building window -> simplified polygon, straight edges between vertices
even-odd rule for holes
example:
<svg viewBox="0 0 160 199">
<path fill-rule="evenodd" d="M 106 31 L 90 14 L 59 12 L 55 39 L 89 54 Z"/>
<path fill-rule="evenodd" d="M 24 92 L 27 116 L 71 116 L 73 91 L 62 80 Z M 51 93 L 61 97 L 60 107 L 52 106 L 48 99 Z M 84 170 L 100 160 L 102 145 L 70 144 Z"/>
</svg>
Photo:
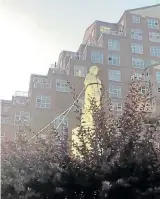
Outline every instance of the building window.
<svg viewBox="0 0 160 199">
<path fill-rule="evenodd" d="M 150 47 L 150 55 L 153 56 L 160 57 L 160 46 L 154 46 Z"/>
<path fill-rule="evenodd" d="M 43 88 L 41 89 L 47 88 L 51 88 L 51 84 L 48 80 L 47 78 L 34 77 L 33 80 L 34 84 L 34 88 Z"/>
<path fill-rule="evenodd" d="M 138 58 L 134 58 L 133 56 L 132 61 L 132 67 L 135 68 L 140 69 L 144 69 L 145 66 L 144 61 L 145 60 Z"/>
<path fill-rule="evenodd" d="M 10 107 L 4 106 L 2 106 L 2 112 L 5 113 L 9 112 Z"/>
<path fill-rule="evenodd" d="M 109 77 L 109 80 L 114 81 L 121 81 L 121 72 L 118 70 L 113 70 L 109 69 L 108 73 Z"/>
<path fill-rule="evenodd" d="M 81 98 L 77 101 L 79 102 L 76 102 L 73 108 L 73 110 L 74 112 L 78 110 L 80 109 L 78 108 L 82 109 L 84 106 L 84 97 Z"/>
<path fill-rule="evenodd" d="M 30 99 L 26 98 L 19 97 L 15 97 L 13 100 L 13 105 L 28 105 L 30 103 Z"/>
<path fill-rule="evenodd" d="M 15 140 L 15 143 L 18 139 L 19 137 L 19 132 L 15 132 L 14 142 Z"/>
<path fill-rule="evenodd" d="M 106 26 L 100 26 L 100 32 L 105 32 L 110 31 L 110 28 Z"/>
<path fill-rule="evenodd" d="M 1 137 L 5 137 L 5 131 L 1 131 Z"/>
<path fill-rule="evenodd" d="M 36 107 L 39 108 L 43 108 L 50 109 L 51 101 L 51 96 L 37 96 L 36 99 Z"/>
<path fill-rule="evenodd" d="M 153 42 L 160 42 L 160 33 L 156 32 L 149 32 L 149 40 Z"/>
<path fill-rule="evenodd" d="M 122 86 L 118 85 L 116 85 L 110 84 L 109 87 L 109 93 L 110 97 L 121 98 L 122 94 Z"/>
<path fill-rule="evenodd" d="M 77 52 L 75 53 L 71 53 L 71 54 L 70 58 L 73 59 L 80 59 L 79 53 Z"/>
<path fill-rule="evenodd" d="M 85 66 L 81 66 L 75 65 L 74 68 L 74 76 L 82 77 L 86 77 L 87 73 L 87 68 Z"/>
<path fill-rule="evenodd" d="M 120 66 L 120 56 L 118 55 L 109 54 L 108 57 L 108 64 L 111 65 L 116 66 Z"/>
<path fill-rule="evenodd" d="M 132 51 L 132 53 L 141 54 L 143 54 L 143 45 L 142 44 L 132 43 L 131 47 Z"/>
<path fill-rule="evenodd" d="M 145 88 L 144 86 L 140 88 L 140 93 L 145 95 L 147 93 L 146 86 Z"/>
<path fill-rule="evenodd" d="M 131 32 L 131 38 L 133 39 L 142 40 L 142 31 L 139 29 L 132 29 Z"/>
<path fill-rule="evenodd" d="M 21 98 L 18 97 L 14 98 L 13 104 L 16 105 L 16 104 L 23 105 L 25 104 L 25 102 L 24 98 Z"/>
<path fill-rule="evenodd" d="M 65 115 L 63 115 L 57 118 L 56 119 L 54 123 L 54 127 L 60 129 L 67 129 L 68 127 L 68 119 L 69 118 L 65 117 Z"/>
<path fill-rule="evenodd" d="M 98 63 L 103 64 L 103 53 L 101 52 L 91 52 L 91 61 L 94 63 Z"/>
<path fill-rule="evenodd" d="M 119 51 L 120 49 L 120 41 L 116 40 L 109 39 L 108 42 L 108 49 L 110 50 L 114 50 Z"/>
<path fill-rule="evenodd" d="M 122 115 L 122 103 L 120 102 L 112 102 L 112 109 L 114 113 L 118 116 Z"/>
<path fill-rule="evenodd" d="M 9 117 L 1 116 L 1 123 L 4 124 L 8 124 L 9 122 Z"/>
<path fill-rule="evenodd" d="M 140 16 L 132 15 L 132 22 L 136 24 L 139 24 L 140 22 Z"/>
<path fill-rule="evenodd" d="M 26 137 L 26 133 L 22 132 L 15 132 L 14 142 L 15 140 L 15 142 L 18 141 L 19 138 L 23 138 L 21 139 L 26 140 L 27 136 Z"/>
<path fill-rule="evenodd" d="M 69 92 L 70 90 L 69 86 L 66 80 L 62 80 L 58 79 L 56 81 L 56 91 L 63 92 Z"/>
<path fill-rule="evenodd" d="M 157 83 L 160 83 L 160 71 L 156 71 L 156 79 Z"/>
<path fill-rule="evenodd" d="M 15 125 L 19 125 L 26 126 L 24 125 L 28 126 L 29 125 L 30 117 L 30 113 L 29 112 L 19 111 L 21 112 L 16 112 L 15 114 L 15 118 L 14 123 Z"/>
<path fill-rule="evenodd" d="M 141 72 L 136 72 L 138 71 L 134 72 L 132 76 L 131 75 L 131 80 L 136 80 L 134 79 L 138 80 L 142 80 L 144 78 L 144 74 Z"/>
<path fill-rule="evenodd" d="M 159 23 L 157 19 L 148 19 L 148 28 L 155 29 L 159 29 Z"/>
</svg>

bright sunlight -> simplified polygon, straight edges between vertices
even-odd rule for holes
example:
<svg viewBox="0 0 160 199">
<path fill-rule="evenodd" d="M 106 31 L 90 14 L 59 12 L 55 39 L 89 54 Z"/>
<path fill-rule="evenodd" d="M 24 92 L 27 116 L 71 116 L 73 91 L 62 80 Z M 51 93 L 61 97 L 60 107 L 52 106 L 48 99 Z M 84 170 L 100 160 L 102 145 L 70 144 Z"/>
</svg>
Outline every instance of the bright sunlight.
<svg viewBox="0 0 160 199">
<path fill-rule="evenodd" d="M 45 32 L 39 30 L 34 21 L 30 19 L 30 17 L 21 13 L 17 13 L 12 11 L 13 10 L 2 8 L 4 9 L 0 9 L 0 57 L 1 57 L 0 61 L 0 98 L 11 98 L 11 96 L 7 96 L 6 93 L 13 93 L 13 90 L 23 90 L 27 91 L 28 89 L 29 76 L 31 71 L 36 70 L 37 72 L 37 67 L 39 67 L 38 72 L 43 73 L 43 71 L 39 69 L 42 68 L 47 72 L 47 67 L 53 62 L 49 59 L 52 55 L 51 44 L 45 38 Z M 1 93 L 3 93 L 3 96 L 1 96 Z M 4 87 L 4 82 L 6 82 Z M 19 75 L 16 74 L 19 73 Z"/>
</svg>

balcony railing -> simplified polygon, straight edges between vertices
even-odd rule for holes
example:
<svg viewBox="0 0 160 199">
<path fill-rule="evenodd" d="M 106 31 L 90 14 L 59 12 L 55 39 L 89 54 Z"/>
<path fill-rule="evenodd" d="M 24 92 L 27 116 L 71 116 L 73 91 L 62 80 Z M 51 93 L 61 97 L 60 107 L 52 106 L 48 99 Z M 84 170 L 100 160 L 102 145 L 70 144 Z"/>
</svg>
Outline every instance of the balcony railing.
<svg viewBox="0 0 160 199">
<path fill-rule="evenodd" d="M 78 59 L 79 61 L 80 57 L 79 53 L 72 53 L 71 55 L 71 59 Z"/>
<path fill-rule="evenodd" d="M 69 71 L 67 69 L 59 68 L 53 68 L 53 73 L 56 74 L 64 74 L 68 75 Z"/>
<path fill-rule="evenodd" d="M 16 91 L 14 95 L 16 97 L 28 97 L 28 92 L 18 91 Z"/>
<path fill-rule="evenodd" d="M 126 34 L 124 32 L 114 31 L 113 31 L 108 30 L 103 32 L 104 34 L 113 35 L 122 36 L 126 36 Z"/>
</svg>

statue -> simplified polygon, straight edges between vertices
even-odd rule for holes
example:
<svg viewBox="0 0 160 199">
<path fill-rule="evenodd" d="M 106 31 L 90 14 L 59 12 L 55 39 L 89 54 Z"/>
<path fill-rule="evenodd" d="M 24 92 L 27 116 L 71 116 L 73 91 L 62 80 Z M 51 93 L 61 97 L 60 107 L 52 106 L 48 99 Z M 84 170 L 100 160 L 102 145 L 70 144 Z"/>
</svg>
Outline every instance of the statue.
<svg viewBox="0 0 160 199">
<path fill-rule="evenodd" d="M 84 109 L 83 107 L 81 122 L 85 124 L 82 125 L 89 127 L 91 127 L 93 124 L 92 112 L 91 107 L 91 100 L 94 99 L 98 108 L 100 105 L 101 92 L 102 86 L 101 81 L 98 77 L 98 74 L 99 70 L 97 66 L 92 66 L 89 71 L 89 72 L 86 77 L 84 82 L 85 88 L 85 92 Z"/>
<path fill-rule="evenodd" d="M 91 101 L 94 97 L 94 99 L 98 108 L 100 106 L 101 92 L 102 86 L 101 81 L 98 77 L 98 74 L 99 70 L 97 66 L 92 66 L 89 71 L 89 72 L 86 77 L 84 82 L 85 88 L 85 93 L 84 106 L 82 112 L 81 123 L 81 127 L 83 127 L 83 129 L 87 129 L 90 128 L 90 133 L 91 133 L 93 129 L 93 118 L 91 106 Z M 77 145 L 81 146 L 81 142 L 78 137 L 79 131 L 79 127 L 78 127 L 72 130 L 72 140 L 77 143 Z M 80 155 L 74 146 L 74 143 L 72 146 L 72 155 L 77 156 L 77 155 L 80 156 Z M 86 144 L 86 147 L 90 148 L 90 144 Z M 86 136 L 86 142 L 87 140 L 87 134 Z"/>
</svg>

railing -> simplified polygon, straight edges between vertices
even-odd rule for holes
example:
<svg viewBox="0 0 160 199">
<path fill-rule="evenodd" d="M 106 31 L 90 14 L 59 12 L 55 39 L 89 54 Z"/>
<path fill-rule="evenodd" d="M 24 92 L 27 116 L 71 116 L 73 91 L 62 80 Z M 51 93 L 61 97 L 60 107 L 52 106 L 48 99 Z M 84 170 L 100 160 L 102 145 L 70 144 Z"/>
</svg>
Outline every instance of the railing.
<svg viewBox="0 0 160 199">
<path fill-rule="evenodd" d="M 124 32 L 114 31 L 113 31 L 108 30 L 103 32 L 104 34 L 113 35 L 122 36 L 126 36 L 126 34 Z"/>
<path fill-rule="evenodd" d="M 53 68 L 53 73 L 56 74 L 64 74 L 68 75 L 68 70 L 67 69 L 57 68 Z"/>
<path fill-rule="evenodd" d="M 86 44 L 86 45 L 91 46 L 97 46 L 96 43 L 96 41 L 92 39 L 89 39 Z"/>
<path fill-rule="evenodd" d="M 71 59 L 80 59 L 80 57 L 79 53 L 72 53 L 71 55 Z"/>
<path fill-rule="evenodd" d="M 160 70 L 160 65 L 158 64 L 154 66 L 153 65 L 154 69 Z"/>
<path fill-rule="evenodd" d="M 28 97 L 28 92 L 18 91 L 16 91 L 14 95 L 16 97 Z"/>
<path fill-rule="evenodd" d="M 160 43 L 160 38 L 149 38 L 149 41 L 154 42 Z"/>
</svg>

